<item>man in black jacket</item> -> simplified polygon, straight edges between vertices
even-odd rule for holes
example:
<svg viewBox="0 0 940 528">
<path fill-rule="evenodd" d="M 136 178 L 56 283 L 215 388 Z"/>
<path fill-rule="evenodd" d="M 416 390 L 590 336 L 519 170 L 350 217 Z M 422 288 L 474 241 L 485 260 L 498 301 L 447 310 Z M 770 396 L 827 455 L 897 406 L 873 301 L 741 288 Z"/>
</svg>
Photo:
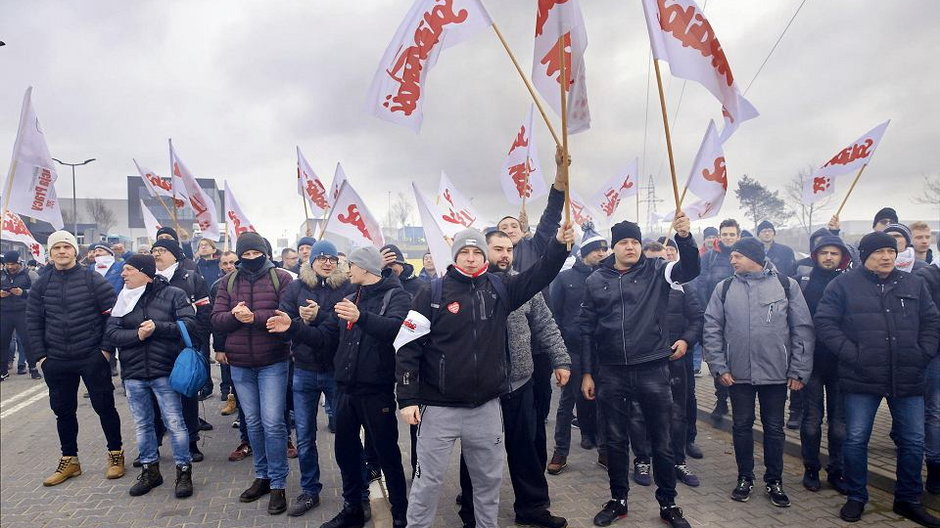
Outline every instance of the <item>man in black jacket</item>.
<svg viewBox="0 0 940 528">
<path fill-rule="evenodd" d="M 26 307 L 28 295 L 33 282 L 38 280 L 38 274 L 23 266 L 20 253 L 16 251 L 8 251 L 3 256 L 3 269 L 0 273 L 0 381 L 7 379 L 9 366 L 13 361 L 13 356 L 10 350 L 15 330 L 20 346 L 20 366 L 17 374 L 26 374 L 24 358 L 28 359 L 29 371 L 32 379 L 41 379 L 31 351 L 26 322 Z"/>
<path fill-rule="evenodd" d="M 93 408 L 98 415 L 107 441 L 108 457 L 107 478 L 118 478 L 125 474 L 119 416 L 115 406 L 109 361 L 113 348 L 104 337 L 105 324 L 116 298 L 115 289 L 101 276 L 77 263 L 78 245 L 73 234 L 59 230 L 48 237 L 50 269 L 34 283 L 27 302 L 27 327 L 37 366 L 42 369 L 49 392 L 50 405 L 57 418 L 57 427 L 62 454 L 55 472 L 42 483 L 46 486 L 54 486 L 82 473 L 77 446 L 78 423 L 76 415 L 79 380 L 83 381 L 88 391 Z"/>
<path fill-rule="evenodd" d="M 279 310 L 266 324 L 271 332 L 287 332 L 286 336 L 316 349 L 327 350 L 336 347 L 334 370 L 337 386 L 334 410 L 336 425 L 335 448 L 336 460 L 342 474 L 344 507 L 334 518 L 324 524 L 321 528 L 361 528 L 365 523 L 362 502 L 364 489 L 368 483 L 363 479 L 362 466 L 363 447 L 359 440 L 360 429 L 364 427 L 373 440 L 381 468 L 386 478 L 394 527 L 404 527 L 407 508 L 407 491 L 398 443 L 398 424 L 394 413 L 395 355 L 392 343 L 407 313 L 412 299 L 402 288 L 397 277 L 382 277 L 382 257 L 374 247 L 363 247 L 349 254 L 350 282 L 356 286 L 356 291 L 335 304 L 333 314 L 321 325 L 309 326 Z"/>
<path fill-rule="evenodd" d="M 793 249 L 788 246 L 778 243 L 774 240 L 776 235 L 775 226 L 768 220 L 763 220 L 757 227 L 756 233 L 758 238 L 764 245 L 766 256 L 774 265 L 781 274 L 792 277 L 795 273 L 796 263 L 795 255 Z"/>
<path fill-rule="evenodd" d="M 413 266 L 406 261 L 402 252 L 395 244 L 389 244 L 380 249 L 383 259 L 384 268 L 395 275 L 399 280 L 403 288 L 413 298 L 425 283 L 415 275 Z"/>
<path fill-rule="evenodd" d="M 929 364 L 926 375 L 927 383 L 925 390 L 925 460 L 927 468 L 927 478 L 925 482 L 925 487 L 930 494 L 940 494 L 940 351 Z M 916 272 L 924 280 L 935 304 L 940 309 L 940 259 L 933 259 L 932 263 Z M 938 255 L 940 255 L 940 240 L 938 240 Z"/>
<path fill-rule="evenodd" d="M 193 495 L 192 472 L 192 457 L 189 450 L 189 435 L 184 422 L 180 396 L 170 384 L 169 376 L 184 344 L 178 322 L 182 322 L 190 334 L 195 331 L 196 313 L 186 293 L 170 285 L 164 277 L 156 275 L 156 265 L 151 255 L 132 255 L 124 264 L 121 275 L 125 284 L 118 297 L 107 324 L 106 333 L 111 343 L 117 348 L 129 406 L 136 425 L 137 442 L 143 472 L 129 491 L 131 496 L 139 496 L 162 484 L 153 415 L 161 413 L 170 433 L 171 445 L 176 465 L 175 496 L 180 499 Z"/>
<path fill-rule="evenodd" d="M 641 252 L 642 237 L 639 225 L 625 221 L 612 227 L 613 254 L 601 261 L 600 266 L 587 280 L 578 325 L 582 340 L 582 390 L 588 400 L 599 396 L 599 408 L 605 419 L 605 425 L 611 498 L 594 518 L 595 525 L 606 526 L 627 515 L 627 497 L 629 486 L 627 479 L 628 431 L 631 403 L 636 401 L 643 412 L 650 437 L 654 472 L 661 518 L 672 527 L 689 527 L 681 510 L 675 503 L 676 473 L 671 445 L 672 394 L 670 384 L 669 360 L 676 360 L 684 356 L 684 350 L 667 342 L 665 315 L 672 284 L 689 282 L 699 274 L 699 253 L 690 232 L 690 220 L 680 210 L 673 221 L 680 258 L 678 262 L 668 263 L 660 259 L 647 259 Z M 597 393 L 593 375 L 597 372 Z"/>
<path fill-rule="evenodd" d="M 833 280 L 825 290 L 814 317 L 818 339 L 838 357 L 840 382 L 844 395 L 846 438 L 843 449 L 848 499 L 840 511 L 840 517 L 847 522 L 855 522 L 861 518 L 867 500 L 868 444 L 875 416 L 882 400 L 886 397 L 892 416 L 892 436 L 897 446 L 897 477 L 894 512 L 926 526 L 940 526 L 940 520 L 927 513 L 920 501 L 923 490 L 921 471 L 924 452 L 924 391 L 926 366 L 936 354 L 940 332 L 940 316 L 923 280 L 919 276 L 896 270 L 897 244 L 893 237 L 880 231 L 864 236 L 858 247 L 864 267 L 855 268 Z"/>
</svg>

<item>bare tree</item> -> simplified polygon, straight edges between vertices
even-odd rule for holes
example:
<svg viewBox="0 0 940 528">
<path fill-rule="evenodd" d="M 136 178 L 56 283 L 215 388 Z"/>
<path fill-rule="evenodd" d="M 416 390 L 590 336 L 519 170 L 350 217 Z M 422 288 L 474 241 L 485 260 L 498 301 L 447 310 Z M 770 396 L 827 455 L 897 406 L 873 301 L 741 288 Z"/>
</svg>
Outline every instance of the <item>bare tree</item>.
<svg viewBox="0 0 940 528">
<path fill-rule="evenodd" d="M 97 198 L 89 200 L 86 204 L 86 210 L 100 233 L 107 234 L 116 223 L 116 217 L 112 210 L 105 204 L 104 200 Z"/>
<path fill-rule="evenodd" d="M 390 215 L 390 219 L 397 222 L 398 226 L 403 227 L 407 225 L 414 208 L 412 201 L 408 199 L 404 193 L 399 192 L 396 197 L 395 202 L 391 204 Z"/>
<path fill-rule="evenodd" d="M 71 230 L 73 225 L 75 225 L 76 218 L 70 205 L 69 207 L 62 207 L 61 210 L 63 221 L 65 228 Z"/>
<path fill-rule="evenodd" d="M 938 218 L 940 218 L 940 174 L 933 177 L 924 176 L 923 188 L 921 193 L 913 196 L 912 201 L 916 203 L 928 205 L 935 205 L 938 209 Z"/>
<path fill-rule="evenodd" d="M 804 202 L 803 193 L 804 184 L 811 176 L 814 169 L 811 165 L 805 169 L 800 171 L 785 187 L 786 196 L 789 198 L 787 207 L 796 219 L 801 228 L 806 232 L 807 236 L 812 235 L 814 216 L 819 212 L 830 205 L 830 196 L 818 202 L 808 204 Z"/>
</svg>

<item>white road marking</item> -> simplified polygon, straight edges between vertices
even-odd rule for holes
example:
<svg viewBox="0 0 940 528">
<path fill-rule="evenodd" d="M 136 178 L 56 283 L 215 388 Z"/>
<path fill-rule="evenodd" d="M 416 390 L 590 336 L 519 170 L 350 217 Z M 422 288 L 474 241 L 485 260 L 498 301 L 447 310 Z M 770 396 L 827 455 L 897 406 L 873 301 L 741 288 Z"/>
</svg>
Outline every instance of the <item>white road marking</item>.
<svg viewBox="0 0 940 528">
<path fill-rule="evenodd" d="M 19 400 L 26 398 L 37 392 L 47 389 L 47 385 L 44 383 L 40 383 L 1 402 L 0 403 L 0 409 L 5 408 Z"/>
</svg>

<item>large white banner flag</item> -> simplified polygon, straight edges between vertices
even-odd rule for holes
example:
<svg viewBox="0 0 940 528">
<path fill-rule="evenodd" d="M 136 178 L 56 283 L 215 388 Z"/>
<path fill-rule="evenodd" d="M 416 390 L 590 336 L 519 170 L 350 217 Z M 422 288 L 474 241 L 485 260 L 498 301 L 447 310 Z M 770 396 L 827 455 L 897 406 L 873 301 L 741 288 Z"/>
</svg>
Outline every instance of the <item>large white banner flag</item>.
<svg viewBox="0 0 940 528">
<path fill-rule="evenodd" d="M 330 203 L 331 207 L 335 202 L 343 185 L 348 180 L 340 163 L 338 161 L 334 173 L 334 177 L 331 186 Z"/>
<path fill-rule="evenodd" d="M 682 209 L 691 220 L 706 219 L 717 215 L 727 193 L 728 182 L 727 175 L 727 169 L 721 141 L 714 121 L 710 121 L 703 139 L 695 158 L 686 183 L 689 193 L 700 199 L 683 204 Z M 670 222 L 676 216 L 674 211 L 666 216 Z"/>
<path fill-rule="evenodd" d="M 595 226 L 595 230 L 599 230 L 603 228 L 598 223 L 599 216 L 595 213 L 585 200 L 573 190 L 569 190 L 569 194 L 571 218 L 575 225 L 580 226 L 587 222 L 592 222 Z"/>
<path fill-rule="evenodd" d="M 46 263 L 46 255 L 45 248 L 33 236 L 19 215 L 11 210 L 7 210 L 2 222 L 2 227 L 0 227 L 0 238 L 8 241 L 21 243 L 26 245 L 32 258 L 39 263 Z"/>
<path fill-rule="evenodd" d="M 592 196 L 590 204 L 594 206 L 605 215 L 608 225 L 624 197 L 634 196 L 638 191 L 638 158 L 635 158 L 625 169 L 611 178 Z"/>
<path fill-rule="evenodd" d="M 459 43 L 492 26 L 492 20 L 480 0 L 416 0 L 388 45 L 371 84 L 368 98 L 369 112 L 381 119 L 419 131 L 423 120 L 423 92 L 428 73 L 434 65 L 441 50 Z"/>
<path fill-rule="evenodd" d="M 140 166 L 135 159 L 133 161 L 138 172 L 145 185 L 145 187 L 151 196 L 158 199 L 165 197 L 173 199 L 176 207 L 181 208 L 185 205 L 183 201 L 174 199 L 173 187 L 170 180 L 165 180 L 153 171 L 145 167 Z"/>
<path fill-rule="evenodd" d="M 439 221 L 440 215 L 431 201 L 417 188 L 416 184 L 412 182 L 413 190 L 417 204 L 418 210 L 428 247 L 435 265 L 436 275 L 441 278 L 452 261 L 450 244 L 445 238 L 445 234 Z"/>
<path fill-rule="evenodd" d="M 452 236 L 463 229 L 472 228 L 482 230 L 486 223 L 472 206 L 472 202 L 457 190 L 446 174 L 442 170 L 437 200 L 442 212 L 443 228 L 445 235 Z"/>
<path fill-rule="evenodd" d="M 310 166 L 308 162 L 303 155 L 298 145 L 297 148 L 297 161 L 298 191 L 313 209 L 317 209 L 323 212 L 328 211 L 330 206 L 330 198 L 327 194 L 325 186 Z"/>
<path fill-rule="evenodd" d="M 539 163 L 537 146 L 535 142 L 534 127 L 534 105 L 530 105 L 527 117 L 515 135 L 499 177 L 502 188 L 509 202 L 517 205 L 522 203 L 523 199 L 530 200 L 542 197 L 549 192 Z"/>
<path fill-rule="evenodd" d="M 54 185 L 57 179 L 57 174 L 39 121 L 31 102 L 31 86 L 25 92 L 9 173 L 3 187 L 4 197 L 3 204 L 4 208 L 30 217 L 48 222 L 57 229 L 62 229 L 64 225 Z"/>
<path fill-rule="evenodd" d="M 757 117 L 759 113 L 741 93 L 734 79 L 729 62 L 712 26 L 694 0 L 642 0 L 654 59 L 667 61 L 672 75 L 700 83 L 718 99 L 735 129 L 728 129 L 726 140 L 741 122 Z"/>
<path fill-rule="evenodd" d="M 378 222 L 369 211 L 361 198 L 347 181 L 342 186 L 337 199 L 326 222 L 325 231 L 347 238 L 356 246 L 374 245 L 378 249 L 385 245 L 384 237 Z"/>
<path fill-rule="evenodd" d="M 174 186 L 174 191 L 178 197 L 177 186 L 177 181 L 182 181 L 186 192 L 186 196 L 195 216 L 203 237 L 217 242 L 220 236 L 218 225 L 218 216 L 214 201 L 208 195 L 198 184 L 193 176 L 176 154 L 172 144 L 172 140 L 169 140 L 169 147 Z"/>
<path fill-rule="evenodd" d="M 880 124 L 841 150 L 833 157 L 804 181 L 803 196 L 804 201 L 811 203 L 819 201 L 833 194 L 835 190 L 835 178 L 845 174 L 856 173 L 865 165 L 869 163 L 883 136 L 891 120 L 888 120 Z"/>
<path fill-rule="evenodd" d="M 568 85 L 566 89 L 569 133 L 577 133 L 590 128 L 590 115 L 586 85 L 586 70 L 584 60 L 584 53 L 588 44 L 586 29 L 578 0 L 538 0 L 537 5 L 532 80 L 534 85 L 558 115 L 561 115 L 560 87 L 561 83 L 561 54 L 559 48 L 559 41 L 563 36 L 564 56 Z"/>
<path fill-rule="evenodd" d="M 224 199 L 226 230 L 230 241 L 236 241 L 241 234 L 247 232 L 256 232 L 256 230 L 243 211 L 226 181 L 225 180 L 224 185 L 225 196 Z"/>
<path fill-rule="evenodd" d="M 155 240 L 157 231 L 162 227 L 161 225 L 153 214 L 141 199 L 140 204 L 143 219 L 148 239 Z"/>
</svg>

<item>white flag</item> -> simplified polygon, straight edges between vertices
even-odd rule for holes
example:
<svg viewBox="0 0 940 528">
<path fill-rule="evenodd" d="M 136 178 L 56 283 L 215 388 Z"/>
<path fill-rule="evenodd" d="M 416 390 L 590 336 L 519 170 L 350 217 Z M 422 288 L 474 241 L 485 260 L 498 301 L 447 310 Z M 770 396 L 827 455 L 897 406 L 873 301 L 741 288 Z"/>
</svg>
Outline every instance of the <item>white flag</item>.
<svg viewBox="0 0 940 528">
<path fill-rule="evenodd" d="M 604 228 L 598 224 L 597 219 L 600 217 L 587 205 L 588 203 L 573 190 L 569 190 L 570 212 L 572 221 L 578 226 L 580 226 L 587 222 L 591 222 L 595 224 L 595 230 L 599 231 Z"/>
<path fill-rule="evenodd" d="M 348 180 L 340 163 L 337 162 L 331 187 L 330 200 L 331 207 L 335 202 L 343 185 Z"/>
<path fill-rule="evenodd" d="M 226 229 L 230 241 L 236 241 L 241 234 L 247 232 L 256 232 L 256 230 L 246 216 L 240 206 L 226 181 L 225 180 L 224 185 L 225 195 L 224 202 Z"/>
<path fill-rule="evenodd" d="M 471 37 L 492 25 L 490 17 L 480 0 L 415 0 L 388 46 L 372 81 L 368 98 L 369 112 L 384 120 L 410 128 L 417 133 L 422 125 L 423 92 L 428 72 L 433 67 L 442 48 L 453 46 Z"/>
<path fill-rule="evenodd" d="M 744 98 L 734 80 L 730 65 L 712 26 L 694 0 L 642 0 L 654 59 L 667 61 L 672 75 L 700 83 L 721 102 L 735 128 L 742 122 L 757 117 L 759 113 L 748 100 Z M 735 129 L 728 129 L 725 140 Z"/>
<path fill-rule="evenodd" d="M 148 238 L 154 241 L 157 231 L 162 227 L 161 225 L 153 214 L 141 199 L 140 204 L 143 219 Z"/>
<path fill-rule="evenodd" d="M 170 139 L 169 144 L 171 164 L 174 184 L 174 192 L 178 194 L 176 181 L 182 181 L 184 186 L 189 204 L 193 210 L 198 224 L 204 238 L 217 241 L 220 236 L 218 225 L 218 216 L 214 201 L 208 195 L 198 184 L 195 178 L 189 171 L 177 155 Z"/>
<path fill-rule="evenodd" d="M 413 190 L 426 241 L 434 263 L 437 276 L 442 277 L 452 262 L 450 243 L 446 239 L 441 225 L 438 220 L 440 216 L 437 212 L 437 208 L 424 195 L 412 181 Z"/>
<path fill-rule="evenodd" d="M 627 168 L 610 179 L 593 195 L 590 203 L 599 209 L 605 216 L 609 224 L 623 198 L 635 195 L 638 191 L 638 158 L 629 164 Z"/>
<path fill-rule="evenodd" d="M 9 241 L 22 243 L 27 247 L 32 258 L 41 264 L 46 262 L 46 255 L 45 248 L 33 236 L 19 215 L 11 210 L 7 210 L 0 229 L 0 238 Z"/>
<path fill-rule="evenodd" d="M 714 121 L 710 121 L 686 181 L 686 186 L 688 191 L 687 201 L 682 205 L 682 209 L 691 220 L 698 220 L 712 217 L 718 214 L 727 192 L 728 185 L 726 164 L 721 142 Z M 675 211 L 671 211 L 664 216 L 669 222 L 675 217 Z M 693 196 L 700 200 L 691 201 Z"/>
<path fill-rule="evenodd" d="M 298 191 L 313 209 L 318 209 L 324 212 L 329 210 L 330 204 L 330 199 L 326 192 L 325 186 L 310 166 L 297 145 L 297 159 Z"/>
<path fill-rule="evenodd" d="M 379 223 L 367 208 L 364 202 L 347 181 L 342 187 L 326 223 L 325 231 L 347 238 L 356 246 L 373 245 L 377 248 L 381 248 L 385 243 Z"/>
<path fill-rule="evenodd" d="M 48 222 L 57 229 L 62 229 L 64 224 L 54 185 L 57 179 L 57 174 L 39 121 L 31 102 L 31 86 L 25 92 L 9 173 L 3 189 L 6 194 L 3 203 L 6 208 L 17 213 Z"/>
<path fill-rule="evenodd" d="M 145 185 L 145 187 L 150 195 L 155 198 L 160 199 L 163 197 L 174 199 L 173 192 L 173 188 L 171 180 L 166 180 L 162 178 L 153 171 L 147 168 L 141 166 L 134 160 L 133 160 L 139 174 Z M 185 204 L 180 200 L 174 201 L 176 208 L 182 208 Z"/>
<path fill-rule="evenodd" d="M 503 164 L 499 178 L 502 187 L 508 201 L 513 204 L 521 204 L 523 198 L 530 200 L 546 195 L 548 190 L 538 159 L 538 152 L 534 134 L 534 105 L 530 105 L 527 117 L 515 135 L 506 159 Z"/>
<path fill-rule="evenodd" d="M 584 55 L 588 43 L 586 30 L 578 0 L 538 0 L 537 5 L 532 81 L 534 85 L 558 115 L 561 115 L 560 88 L 561 81 L 559 39 L 564 36 L 566 75 L 568 83 L 567 92 L 568 129 L 571 134 L 590 129 L 590 114 L 587 95 Z"/>
<path fill-rule="evenodd" d="M 865 165 L 869 163 L 883 136 L 890 121 L 890 119 L 877 126 L 841 150 L 831 159 L 804 181 L 803 198 L 807 203 L 813 203 L 833 194 L 835 190 L 834 182 L 836 177 L 846 174 L 856 173 Z"/>
<path fill-rule="evenodd" d="M 438 202 L 442 212 L 443 230 L 446 235 L 451 236 L 464 229 L 471 228 L 482 230 L 486 223 L 474 209 L 471 202 L 461 193 L 455 187 L 442 170 L 438 196 Z"/>
</svg>

